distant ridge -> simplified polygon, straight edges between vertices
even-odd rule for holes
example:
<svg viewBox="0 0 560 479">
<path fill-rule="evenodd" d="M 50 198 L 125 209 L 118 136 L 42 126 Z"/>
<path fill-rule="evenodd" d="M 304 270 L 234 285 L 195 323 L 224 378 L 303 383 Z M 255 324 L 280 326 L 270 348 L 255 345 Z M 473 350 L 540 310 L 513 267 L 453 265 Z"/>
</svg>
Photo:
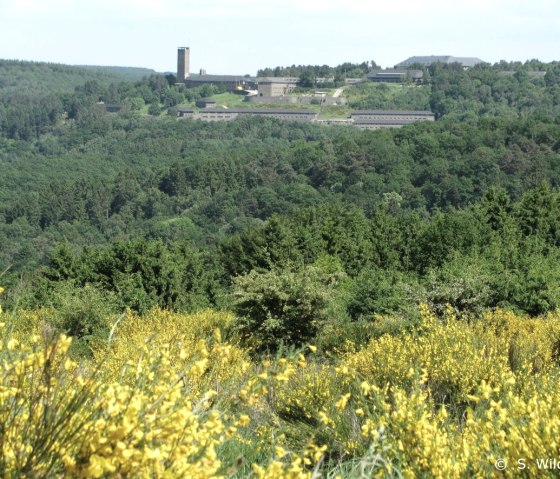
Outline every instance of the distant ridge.
<svg viewBox="0 0 560 479">
<path fill-rule="evenodd" d="M 117 83 L 125 81 L 138 81 L 147 76 L 155 74 L 154 70 L 144 68 L 83 65 L 79 66 L 45 62 L 0 59 L 0 96 L 19 94 L 41 94 L 73 92 L 77 86 L 83 85 L 89 81 L 95 81 L 102 85 L 107 86 L 112 83 Z"/>
<path fill-rule="evenodd" d="M 124 80 L 135 81 L 140 80 L 144 77 L 160 73 L 152 69 L 139 67 L 113 66 L 89 65 L 73 65 L 76 67 L 96 71 L 94 72 L 103 73 L 111 75 L 118 75 Z"/>
</svg>

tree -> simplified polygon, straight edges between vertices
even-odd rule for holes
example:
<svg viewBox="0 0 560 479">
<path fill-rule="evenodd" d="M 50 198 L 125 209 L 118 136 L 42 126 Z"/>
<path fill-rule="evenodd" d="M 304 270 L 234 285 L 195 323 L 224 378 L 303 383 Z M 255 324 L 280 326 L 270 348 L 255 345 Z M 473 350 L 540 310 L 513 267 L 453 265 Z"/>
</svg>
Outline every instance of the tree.
<svg viewBox="0 0 560 479">
<path fill-rule="evenodd" d="M 313 88 L 317 82 L 315 73 L 311 70 L 304 70 L 300 75 L 298 85 L 304 88 Z"/>
<path fill-rule="evenodd" d="M 262 350 L 276 351 L 282 344 L 299 346 L 311 341 L 316 335 L 321 327 L 329 318 L 329 309 L 333 307 L 336 296 L 335 292 L 337 285 L 344 276 L 339 272 L 332 272 L 313 265 L 297 271 L 269 271 L 261 273 L 254 271 L 234 279 L 234 309 L 239 318 L 237 328 L 250 343 Z"/>
<path fill-rule="evenodd" d="M 161 108 L 158 102 L 153 102 L 155 103 L 151 103 L 148 109 L 148 114 L 154 116 L 159 116 L 161 113 Z"/>
</svg>

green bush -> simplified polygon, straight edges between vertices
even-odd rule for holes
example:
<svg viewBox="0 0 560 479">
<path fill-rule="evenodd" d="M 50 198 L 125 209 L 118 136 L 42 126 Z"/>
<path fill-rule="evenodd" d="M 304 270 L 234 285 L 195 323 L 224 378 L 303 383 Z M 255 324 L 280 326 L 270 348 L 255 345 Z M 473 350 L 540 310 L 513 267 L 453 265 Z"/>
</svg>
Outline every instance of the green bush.
<svg viewBox="0 0 560 479">
<path fill-rule="evenodd" d="M 55 328 L 75 338 L 71 347 L 73 351 L 81 355 L 90 355 L 89 347 L 92 341 L 107 340 L 112 323 L 115 319 L 117 311 L 117 302 L 114 294 L 100 290 L 90 285 L 82 287 L 77 287 L 71 282 L 66 282 L 58 286 L 53 295 L 53 305 L 55 309 L 51 322 Z"/>
<path fill-rule="evenodd" d="M 311 265 L 296 271 L 270 271 L 259 273 L 253 270 L 248 274 L 234 278 L 234 309 L 238 317 L 237 328 L 246 339 L 250 338 L 264 350 L 276 350 L 282 344 L 299 346 L 312 340 L 320 329 L 329 319 L 336 308 L 340 306 L 340 294 L 338 287 L 344 277 L 344 273 L 329 271 L 329 268 Z"/>
</svg>

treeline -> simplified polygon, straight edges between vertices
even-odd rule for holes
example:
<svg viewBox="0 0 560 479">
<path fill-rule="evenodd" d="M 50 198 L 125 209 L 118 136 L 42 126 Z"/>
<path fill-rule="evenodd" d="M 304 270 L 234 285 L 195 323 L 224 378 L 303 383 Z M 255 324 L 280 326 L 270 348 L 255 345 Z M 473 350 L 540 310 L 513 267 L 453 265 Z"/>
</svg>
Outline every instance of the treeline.
<svg viewBox="0 0 560 479">
<path fill-rule="evenodd" d="M 470 303 L 488 306 L 503 304 L 534 314 L 554 308 L 555 243 L 519 213 L 530 191 L 538 191 L 545 180 L 551 189 L 541 194 L 546 208 L 555 212 L 560 175 L 560 123 L 553 113 L 558 103 L 553 98 L 559 87 L 554 78 L 555 65 L 550 64 L 546 78 L 526 78 L 521 71 L 504 76 L 485 66 L 466 72 L 453 66 L 437 66 L 432 70 L 429 101 L 444 112 L 440 121 L 418 123 L 404 128 L 375 131 L 248 118 L 215 124 L 161 117 L 156 122 L 144 115 L 153 105 L 162 110 L 209 92 L 203 87 L 191 91 L 175 85 L 172 77 L 150 76 L 137 83 L 102 84 L 91 80 L 70 93 L 42 96 L 35 102 L 29 97 L 5 96 L 0 102 L 0 245 L 0 271 L 7 271 L 9 285 L 41 268 L 63 243 L 72 262 L 88 264 L 59 277 L 67 284 L 87 285 L 118 296 L 117 307 L 129 304 L 142 311 L 152 305 L 189 309 L 199 305 L 221 305 L 232 291 L 231 279 L 264 268 L 274 274 L 278 267 L 295 274 L 294 285 L 302 266 L 315 268 L 305 274 L 318 276 L 318 291 L 340 272 L 355 281 L 355 286 L 369 284 L 360 264 L 377 274 L 383 270 L 394 291 L 415 292 L 410 302 L 394 299 L 392 309 L 424 298 L 432 300 L 430 282 L 447 271 L 447 248 L 452 244 L 460 266 L 449 263 L 454 275 L 467 260 L 466 274 L 479 271 L 481 277 L 471 283 L 489 286 L 483 291 L 503 291 Z M 374 239 L 366 235 L 368 247 L 352 259 L 345 258 L 361 241 L 334 239 L 321 244 L 308 230 L 287 245 L 289 262 L 275 257 L 275 246 L 257 239 L 248 258 L 242 248 L 273 225 L 289 224 L 273 234 L 279 238 L 300 228 L 293 219 L 308 214 L 334 218 L 320 238 L 329 238 L 328 230 L 346 209 L 375 232 L 394 221 L 404 221 L 379 237 L 385 252 L 373 249 Z M 137 289 L 144 280 L 119 256 L 138 257 L 137 248 L 160 259 L 169 258 L 175 289 L 160 285 Z M 499 191 L 510 219 L 501 235 L 509 240 L 504 244 L 487 242 L 494 233 L 481 227 L 488 222 L 473 214 L 491 191 Z M 342 300 L 343 310 L 354 319 L 383 310 L 364 308 L 365 294 L 354 306 Z M 477 233 L 477 240 L 454 239 L 454 221 L 471 221 L 464 235 Z M 491 88 L 483 105 L 494 110 L 470 113 L 473 97 Z M 486 255 L 490 244 L 495 255 L 510 245 L 517 245 L 511 256 L 516 262 Z M 427 240 L 420 235 L 429 225 L 439 232 L 450 228 L 449 236 Z M 99 107 L 99 102 L 123 104 L 123 112 L 110 116 Z M 54 274 L 40 290 L 44 301 L 52 301 Z M 392 89 L 420 93 L 409 101 L 426 101 L 427 87 Z M 200 278 L 177 273 L 171 265 L 206 273 Z M 546 104 L 530 101 L 527 92 L 545 94 Z M 326 257 L 341 261 L 341 268 L 328 262 L 315 265 Z M 517 288 L 522 283 L 534 286 L 536 293 Z M 341 243 L 348 252 L 338 254 L 332 245 Z M 118 270 L 123 275 L 116 279 L 102 276 Z M 556 224 L 550 219 L 549 236 L 555 237 Z M 280 286 L 286 278 L 268 277 Z M 436 223 L 446 217 L 452 226 Z M 310 251 L 301 248 L 308 243 L 316 246 Z M 265 244 L 265 253 L 257 253 L 260 244 Z M 233 247 L 223 258 L 217 253 Z M 358 228 L 348 219 L 350 231 Z M 393 231 L 399 240 L 391 244 Z M 498 284 L 509 277 L 511 284 Z M 302 224 L 314 224 L 307 217 Z"/>
<path fill-rule="evenodd" d="M 459 64 L 444 65 L 439 63 L 424 69 L 423 85 L 403 88 L 381 84 L 364 83 L 349 87 L 344 91 L 349 98 L 350 106 L 355 109 L 424 109 L 433 111 L 437 118 L 455 119 L 460 121 L 482 117 L 516 118 L 520 115 L 558 115 L 560 111 L 560 64 L 498 64 L 494 65 L 482 64 L 465 71 Z M 533 76 L 535 71 L 542 72 L 537 76 Z"/>
<path fill-rule="evenodd" d="M 36 95 L 43 95 L 57 93 L 72 93 L 76 87 L 80 86 L 89 81 L 95 81 L 105 86 L 112 83 L 140 81 L 142 78 L 157 74 L 153 70 L 141 68 L 90 66 L 75 66 L 52 63 L 0 59 L 0 97 L 21 93 Z"/>
<path fill-rule="evenodd" d="M 175 85 L 175 76 L 150 75 L 137 82 L 114 81 L 108 82 L 103 73 L 97 73 L 94 68 L 85 70 L 84 81 L 73 88 L 72 92 L 59 93 L 67 88 L 61 87 L 59 91 L 55 86 L 45 86 L 47 93 L 25 88 L 25 83 L 14 83 L 14 88 L 0 89 L 0 137 L 11 139 L 32 140 L 39 138 L 46 133 L 63 134 L 73 125 L 93 124 L 104 125 L 105 104 L 117 104 L 121 110 L 122 117 L 133 117 L 141 114 L 157 116 L 182 103 L 193 103 L 199 98 L 223 92 L 223 88 L 209 85 L 188 89 L 181 85 Z M 71 75 L 77 68 L 60 66 L 68 69 Z M 77 80 L 72 76 L 71 84 Z M 172 116 L 177 112 L 171 111 Z M 31 77 L 28 81 L 34 81 Z"/>
<path fill-rule="evenodd" d="M 343 203 L 301 209 L 290 215 L 274 215 L 263 224 L 221 239 L 212 247 L 198 248 L 184 240 L 166 242 L 150 239 L 116 241 L 106 248 L 89 247 L 74 252 L 70 244 L 61 244 L 31 283 L 9 285 L 8 307 L 35 307 L 49 305 L 62 310 L 68 309 L 76 336 L 83 336 L 99 314 L 116 313 L 127 306 L 143 313 L 156 306 L 185 312 L 207 307 L 234 309 L 240 319 L 239 332 L 266 349 L 275 349 L 283 343 L 298 344 L 314 338 L 323 320 L 344 330 L 347 337 L 363 334 L 362 325 L 372 334 L 377 334 L 370 321 L 390 314 L 399 329 L 415 323 L 418 303 L 427 303 L 436 314 L 446 315 L 451 307 L 456 315 L 474 317 L 484 309 L 500 307 L 535 316 L 556 310 L 560 304 L 560 193 L 546 184 L 526 192 L 517 203 L 501 188 L 490 188 L 480 202 L 462 210 L 451 209 L 426 218 L 415 212 L 400 211 L 394 197 L 387 195 L 384 203 L 368 216 L 358 207 Z"/>
<path fill-rule="evenodd" d="M 345 92 L 353 109 L 430 109 L 440 118 L 464 120 L 487 116 L 516 118 L 520 115 L 536 115 L 557 116 L 560 109 L 560 66 L 553 63 L 539 65 L 547 72 L 544 77 L 531 77 L 528 65 L 502 65 L 501 68 L 518 68 L 515 70 L 499 71 L 495 66 L 481 65 L 466 71 L 458 65 L 435 65 L 425 71 L 425 84 L 421 86 L 395 89 L 383 84 L 366 83 L 349 87 Z M 102 118 L 105 112 L 103 104 L 117 104 L 121 109 L 120 115 L 125 118 L 148 114 L 156 117 L 164 113 L 176 114 L 174 108 L 180 105 L 192 105 L 197 99 L 223 92 L 223 88 L 207 85 L 190 89 L 175 84 L 175 76 L 150 75 L 137 82 L 107 81 L 112 77 L 87 69 L 88 80 L 74 87 L 73 93 L 64 87 L 57 89 L 46 81 L 46 92 L 25 87 L 26 81 L 0 80 L 14 83 L 12 88 L 0 88 L 0 136 L 10 139 L 36 140 L 47 133 L 63 134 L 74 124 L 96 123 L 100 133 L 106 120 Z M 286 76 L 299 76 L 303 87 L 314 86 L 318 78 L 334 78 L 335 84 L 341 75 L 356 76 L 356 68 L 363 73 L 372 67 L 369 62 L 357 65 L 343 64 L 334 68 L 301 66 L 279 71 L 264 70 L 260 73 L 280 74 Z M 67 72 L 75 83 L 74 71 L 82 70 L 64 66 L 20 65 L 16 62 L 4 62 L 5 72 L 24 72 L 28 81 L 34 84 L 38 82 L 34 68 L 48 68 L 55 74 L 61 69 L 62 76 Z"/>
<path fill-rule="evenodd" d="M 268 67 L 257 71 L 257 77 L 266 77 L 270 76 L 279 77 L 322 78 L 333 78 L 335 82 L 354 77 L 360 78 L 365 76 L 371 70 L 377 68 L 376 63 L 372 60 L 359 63 L 346 62 L 334 67 L 326 65 L 294 65 L 285 67 L 277 66 L 272 68 Z"/>
<path fill-rule="evenodd" d="M 462 120 L 482 116 L 512 117 L 521 114 L 536 114 L 557 115 L 560 111 L 560 65 L 553 63 L 549 64 L 532 65 L 547 73 L 542 77 L 534 77 L 530 75 L 530 64 L 520 65 L 503 65 L 498 69 L 489 65 L 482 64 L 468 70 L 463 70 L 458 64 L 445 66 L 437 63 L 430 70 L 431 96 L 430 103 L 431 109 L 438 117 L 453 118 Z M 501 70 L 501 68 L 515 68 L 515 70 Z"/>
<path fill-rule="evenodd" d="M 41 263 L 57 242 L 66 239 L 76 246 L 102 244 L 134 237 L 157 238 L 166 241 L 187 237 L 197 245 L 213 244 L 222 236 L 237 232 L 264 221 L 272 215 L 294 212 L 300 208 L 343 202 L 355 204 L 369 215 L 390 198 L 392 207 L 426 216 L 440 209 L 465 207 L 481 199 L 491 185 L 501 185 L 514 200 L 546 179 L 554 188 L 560 182 L 559 149 L 560 126 L 556 121 L 534 118 L 512 121 L 490 119 L 464 123 L 442 122 L 417 124 L 403 129 L 372 132 L 343 128 L 324 128 L 309 124 L 289 124 L 274 120 L 210 124 L 172 121 L 142 122 L 115 119 L 102 124 L 92 123 L 62 137 L 51 137 L 35 145 L 44 153 L 31 150 L 18 153 L 19 159 L 5 161 L 0 186 L 4 194 L 0 208 L 1 267 L 20 271 Z M 59 171 L 65 171 L 64 180 L 59 179 Z M 98 137 L 102 125 L 103 139 Z"/>
</svg>

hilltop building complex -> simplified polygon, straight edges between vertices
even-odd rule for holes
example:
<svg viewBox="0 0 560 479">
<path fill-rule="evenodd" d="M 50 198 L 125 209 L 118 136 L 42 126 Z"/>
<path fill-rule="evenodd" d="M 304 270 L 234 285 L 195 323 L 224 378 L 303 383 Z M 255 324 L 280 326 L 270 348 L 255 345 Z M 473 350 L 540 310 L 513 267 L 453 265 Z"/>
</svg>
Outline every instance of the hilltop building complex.
<svg viewBox="0 0 560 479">
<path fill-rule="evenodd" d="M 265 117 L 287 120 L 353 125 L 366 129 L 392 128 L 399 127 L 418 121 L 435 121 L 434 113 L 427 111 L 355 111 L 347 118 L 319 119 L 316 111 L 301 108 L 293 109 L 273 109 L 259 108 L 247 109 L 217 108 L 216 101 L 211 98 L 203 98 L 196 102 L 199 112 L 189 108 L 177 108 L 178 118 L 208 121 L 231 121 L 242 116 Z M 251 96 L 247 99 L 263 103 L 310 103 L 314 100 L 322 105 L 334 105 L 347 104 L 347 99 L 338 97 L 343 89 L 338 89 L 338 94 L 328 98 L 325 92 L 317 92 L 313 95 L 300 96 L 290 95 L 298 85 L 300 79 L 296 77 L 252 77 L 248 75 L 209 75 L 202 69 L 198 75 L 190 75 L 190 48 L 181 46 L 178 50 L 177 73 L 177 81 L 189 88 L 204 85 L 220 86 L 231 92 L 242 92 Z M 423 70 L 407 70 L 404 65 L 402 69 L 386 70 L 377 70 L 369 73 L 366 78 L 373 82 L 401 83 L 410 82 L 417 84 L 423 83 Z M 418 59 L 457 58 L 455 57 L 413 57 L 408 60 L 414 63 L 422 63 Z M 318 83 L 334 82 L 334 78 L 317 78 Z"/>
</svg>

